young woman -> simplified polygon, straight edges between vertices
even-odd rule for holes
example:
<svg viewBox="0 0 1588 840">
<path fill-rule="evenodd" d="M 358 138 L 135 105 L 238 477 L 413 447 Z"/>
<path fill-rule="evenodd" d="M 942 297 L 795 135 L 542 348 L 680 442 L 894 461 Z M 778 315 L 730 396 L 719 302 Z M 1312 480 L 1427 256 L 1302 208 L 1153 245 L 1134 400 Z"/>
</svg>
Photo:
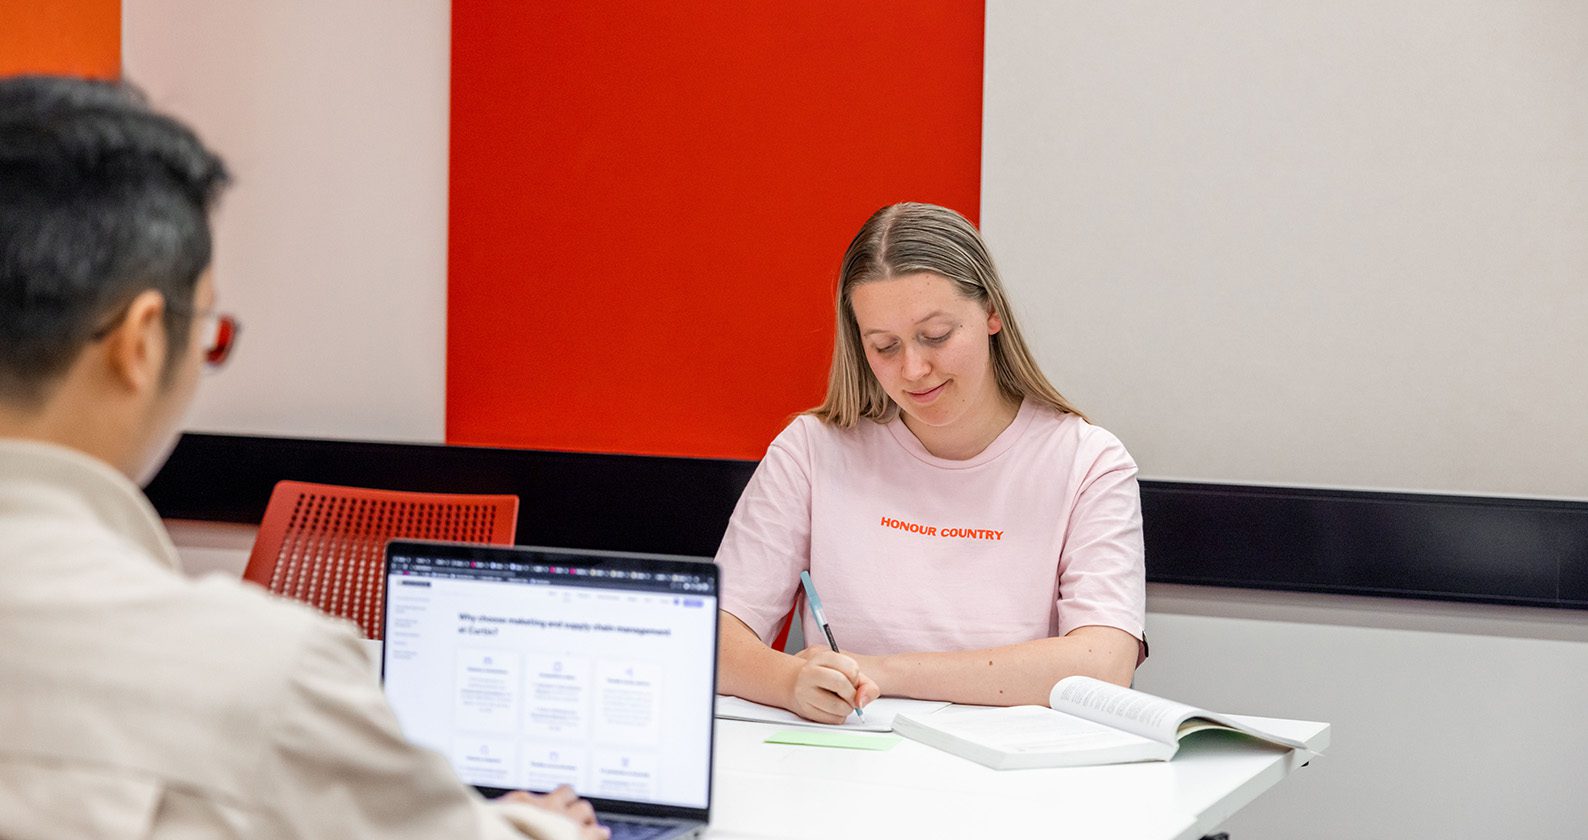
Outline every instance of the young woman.
<svg viewBox="0 0 1588 840">
<path fill-rule="evenodd" d="M 837 332 L 826 401 L 793 421 L 773 442 L 736 507 L 716 559 L 724 570 L 720 691 L 834 723 L 883 694 L 987 705 L 1046 704 L 1051 685 L 1064 676 L 1082 673 L 1126 685 L 1144 655 L 1144 565 L 1136 466 L 1116 437 L 1086 421 L 1044 377 L 1025 346 L 984 243 L 970 222 L 945 207 L 902 203 L 881 209 L 864 224 L 844 255 L 837 292 Z M 772 649 L 768 644 L 797 599 L 800 572 L 809 570 L 842 653 L 832 651 L 807 609 L 800 610 L 808 647 L 796 656 Z"/>
</svg>

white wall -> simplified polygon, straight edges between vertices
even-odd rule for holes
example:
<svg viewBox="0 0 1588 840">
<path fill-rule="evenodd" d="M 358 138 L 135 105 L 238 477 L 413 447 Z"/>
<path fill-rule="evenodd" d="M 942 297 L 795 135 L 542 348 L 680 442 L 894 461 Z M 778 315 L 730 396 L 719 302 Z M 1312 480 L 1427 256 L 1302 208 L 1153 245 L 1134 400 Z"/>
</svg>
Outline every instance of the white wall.
<svg viewBox="0 0 1588 840">
<path fill-rule="evenodd" d="M 215 267 L 221 308 L 240 316 L 245 326 L 229 368 L 205 381 L 188 423 L 194 431 L 427 442 L 444 439 L 447 168 L 450 61 L 450 4 L 444 0 L 289 0 L 285 2 L 213 2 L 209 0 L 123 0 L 124 75 L 144 88 L 157 105 L 186 119 L 227 161 L 237 179 L 218 213 Z"/>
<path fill-rule="evenodd" d="M 1581 719 L 1588 694 L 1588 624 L 1575 612 L 1156 585 L 1149 587 L 1148 629 L 1153 654 L 1137 675 L 1139 689 L 1230 712 L 1330 721 L 1332 728 L 1329 751 L 1239 813 L 1222 828 L 1238 838 L 1311 838 L 1582 837 L 1588 812 L 1577 767 L 1588 750 L 1588 728 Z"/>
<path fill-rule="evenodd" d="M 992 0 L 987 16 L 982 223 L 1045 366 L 1060 387 L 1127 443 L 1148 477 L 1588 498 L 1588 170 L 1588 5 L 1539 0 L 1261 2 L 1230 0 L 1191 3 Z"/>
<path fill-rule="evenodd" d="M 1550 2 L 1303 2 L 1100 3 L 994 0 L 987 5 L 982 227 L 1044 365 L 1060 387 L 1130 446 L 1147 478 L 1588 498 L 1588 94 L 1588 5 Z M 1258 800 L 1226 826 L 1239 838 L 1581 837 L 1586 816 L 1577 767 L 1588 748 L 1588 625 L 1581 612 L 1152 586 L 1147 621 L 1154 652 L 1138 676 L 1140 688 L 1227 711 L 1331 721 L 1330 753 Z"/>
</svg>

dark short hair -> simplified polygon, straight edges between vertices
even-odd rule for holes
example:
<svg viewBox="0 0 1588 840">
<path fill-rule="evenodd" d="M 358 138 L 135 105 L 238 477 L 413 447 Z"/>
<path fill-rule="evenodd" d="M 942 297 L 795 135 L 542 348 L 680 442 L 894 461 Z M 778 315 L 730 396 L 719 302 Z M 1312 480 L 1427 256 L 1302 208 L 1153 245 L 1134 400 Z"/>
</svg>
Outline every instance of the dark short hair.
<svg viewBox="0 0 1588 840">
<path fill-rule="evenodd" d="M 151 110 L 141 92 L 129 84 L 47 76 L 20 76 L 0 79 L 0 399 L 29 405 L 44 400 L 49 388 L 96 335 L 138 294 L 153 289 L 164 295 L 168 303 L 165 319 L 171 359 L 187 344 L 195 287 L 211 256 L 210 208 L 229 177 L 222 161 L 180 122 Z"/>
</svg>

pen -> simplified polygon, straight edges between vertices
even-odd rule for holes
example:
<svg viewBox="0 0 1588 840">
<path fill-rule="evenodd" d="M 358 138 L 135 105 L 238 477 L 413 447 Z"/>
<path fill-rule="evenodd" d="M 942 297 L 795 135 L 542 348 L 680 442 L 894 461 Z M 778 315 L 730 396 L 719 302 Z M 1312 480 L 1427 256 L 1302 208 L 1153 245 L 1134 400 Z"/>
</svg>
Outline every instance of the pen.
<svg viewBox="0 0 1588 840">
<path fill-rule="evenodd" d="M 825 616 L 821 601 L 816 591 L 808 571 L 801 571 L 800 576 L 802 585 L 814 617 L 824 633 L 833 652 L 841 653 Z M 863 711 L 857 707 L 853 709 L 857 717 L 864 719 Z"/>
</svg>

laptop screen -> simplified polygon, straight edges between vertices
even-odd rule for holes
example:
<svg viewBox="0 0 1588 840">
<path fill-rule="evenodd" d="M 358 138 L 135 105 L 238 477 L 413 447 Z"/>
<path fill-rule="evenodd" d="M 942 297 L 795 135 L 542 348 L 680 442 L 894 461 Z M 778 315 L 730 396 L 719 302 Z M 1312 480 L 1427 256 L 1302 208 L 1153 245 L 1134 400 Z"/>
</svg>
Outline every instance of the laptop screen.
<svg viewBox="0 0 1588 840">
<path fill-rule="evenodd" d="M 386 694 L 407 738 L 446 755 L 463 781 L 484 789 L 545 791 L 565 783 L 593 802 L 658 805 L 657 814 L 709 807 L 717 618 L 717 568 L 708 562 L 609 552 L 467 546 L 398 541 L 388 545 L 383 674 Z"/>
</svg>

